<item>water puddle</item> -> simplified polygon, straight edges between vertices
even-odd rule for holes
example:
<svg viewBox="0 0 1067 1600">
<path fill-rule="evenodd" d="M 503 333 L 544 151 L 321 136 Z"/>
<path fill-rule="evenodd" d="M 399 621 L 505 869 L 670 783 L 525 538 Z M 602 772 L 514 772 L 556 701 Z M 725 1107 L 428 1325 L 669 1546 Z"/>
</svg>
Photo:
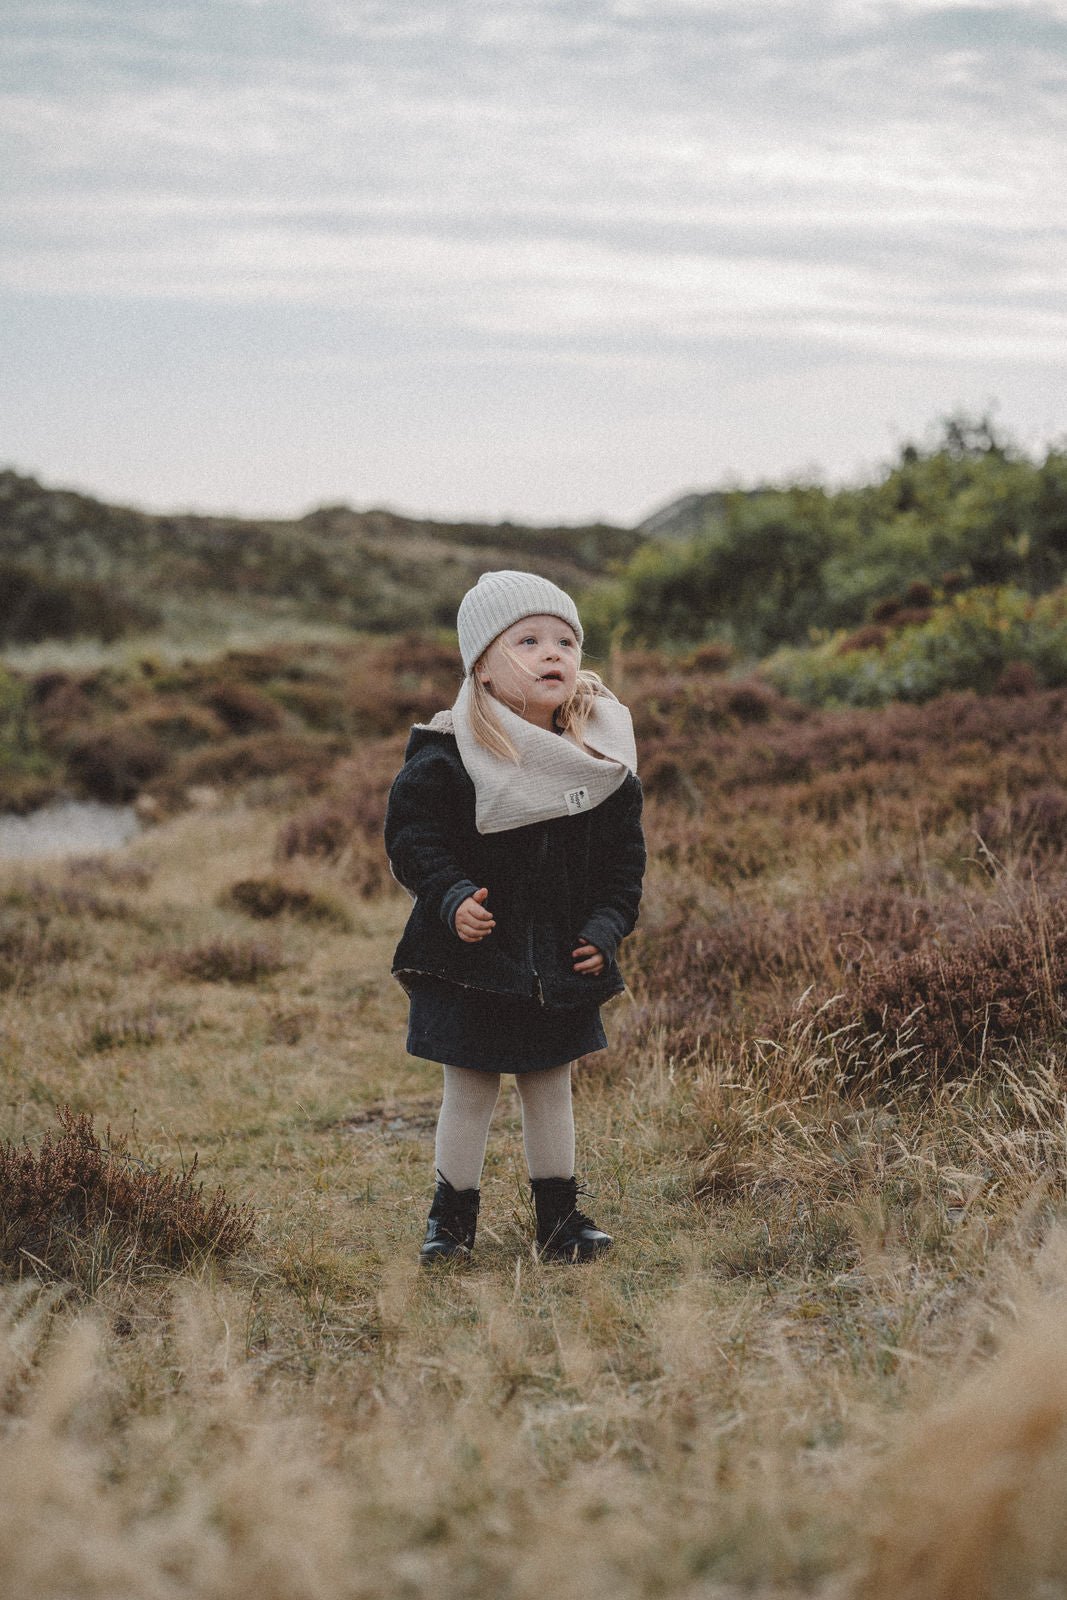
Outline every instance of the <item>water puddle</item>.
<svg viewBox="0 0 1067 1600">
<path fill-rule="evenodd" d="M 133 807 L 91 802 L 63 801 L 50 804 L 24 816 L 0 815 L 0 859 L 21 860 L 89 854 L 116 849 L 127 843 L 141 832 L 141 826 Z"/>
</svg>

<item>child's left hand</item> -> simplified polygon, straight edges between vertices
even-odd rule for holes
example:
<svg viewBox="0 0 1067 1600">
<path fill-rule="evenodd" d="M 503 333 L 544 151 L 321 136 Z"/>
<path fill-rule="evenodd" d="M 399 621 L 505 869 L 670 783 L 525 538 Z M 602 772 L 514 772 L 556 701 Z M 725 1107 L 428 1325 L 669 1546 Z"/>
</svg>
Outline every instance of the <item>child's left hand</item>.
<svg viewBox="0 0 1067 1600">
<path fill-rule="evenodd" d="M 573 970 L 591 975 L 598 974 L 604 970 L 605 960 L 603 953 L 595 946 L 587 943 L 578 946 L 572 953 L 574 964 Z"/>
</svg>

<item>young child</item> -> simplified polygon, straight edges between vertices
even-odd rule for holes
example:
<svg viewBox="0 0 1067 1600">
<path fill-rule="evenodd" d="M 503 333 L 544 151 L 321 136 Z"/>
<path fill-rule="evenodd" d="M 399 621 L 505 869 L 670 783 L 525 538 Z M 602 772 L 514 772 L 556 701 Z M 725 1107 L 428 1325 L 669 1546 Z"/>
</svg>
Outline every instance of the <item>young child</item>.
<svg viewBox="0 0 1067 1600">
<path fill-rule="evenodd" d="M 393 971 L 410 996 L 408 1052 L 444 1065 L 444 1091 L 436 1138 L 437 1185 L 420 1256 L 423 1265 L 469 1255 L 474 1242 L 485 1148 L 502 1072 L 514 1073 L 522 1109 L 523 1137 L 537 1220 L 537 1253 L 544 1259 L 591 1260 L 613 1241 L 578 1209 L 570 1067 L 574 1059 L 606 1047 L 599 1006 L 625 987 L 616 962 L 616 948 L 636 923 L 645 861 L 635 744 L 629 712 L 594 674 L 580 670 L 582 627 L 572 598 L 548 580 L 521 571 L 486 572 L 459 605 L 457 628 L 465 676 L 454 707 L 412 730 L 402 768 L 391 789 L 384 835 L 391 868 L 416 902 L 394 956 Z"/>
</svg>

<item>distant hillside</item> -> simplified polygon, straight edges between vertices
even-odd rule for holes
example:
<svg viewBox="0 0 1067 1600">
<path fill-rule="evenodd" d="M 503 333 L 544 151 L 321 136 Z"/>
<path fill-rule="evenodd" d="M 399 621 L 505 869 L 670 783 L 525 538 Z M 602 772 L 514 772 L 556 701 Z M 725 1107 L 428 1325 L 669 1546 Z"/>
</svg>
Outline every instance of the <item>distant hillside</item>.
<svg viewBox="0 0 1067 1600">
<path fill-rule="evenodd" d="M 618 569 L 643 541 L 640 533 L 604 524 L 574 527 L 528 527 L 512 524 L 445 523 L 410 518 L 385 510 L 357 511 L 343 505 L 321 507 L 293 521 L 150 513 L 110 505 L 73 491 L 46 487 L 9 469 L 0 473 L 0 568 L 9 574 L 0 597 L 0 643 L 41 638 L 42 617 L 76 616 L 78 631 L 95 631 L 86 625 L 86 598 L 96 585 L 121 596 L 132 620 L 161 615 L 165 622 L 211 604 L 251 615 L 336 623 L 383 630 L 452 623 L 460 596 L 484 568 L 511 565 L 535 568 L 563 585 L 585 590 Z M 59 603 L 65 586 L 74 597 L 66 609 Z M 113 636 L 117 611 L 111 607 L 106 627 Z"/>
<path fill-rule="evenodd" d="M 713 524 L 724 517 L 728 497 L 725 491 L 711 490 L 690 492 L 670 502 L 639 523 L 636 531 L 646 539 L 689 540 L 700 536 Z"/>
</svg>

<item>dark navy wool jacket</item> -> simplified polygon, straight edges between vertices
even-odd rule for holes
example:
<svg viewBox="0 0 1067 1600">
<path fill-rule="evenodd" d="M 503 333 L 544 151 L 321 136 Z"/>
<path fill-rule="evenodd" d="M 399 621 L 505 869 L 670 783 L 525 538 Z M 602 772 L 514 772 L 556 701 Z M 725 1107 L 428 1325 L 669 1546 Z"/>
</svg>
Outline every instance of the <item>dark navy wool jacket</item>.
<svg viewBox="0 0 1067 1600">
<path fill-rule="evenodd" d="M 384 841 L 394 874 L 416 899 L 393 960 L 393 972 L 406 989 L 417 974 L 427 974 L 480 990 L 539 998 L 554 1008 L 604 1001 L 625 988 L 616 959 L 617 946 L 636 924 L 645 862 L 641 783 L 629 772 L 620 788 L 593 810 L 493 834 L 479 835 L 475 825 L 475 791 L 451 733 L 417 727 L 412 730 L 402 768 L 390 791 Z M 464 943 L 453 930 L 453 919 L 460 902 L 484 885 L 496 926 L 487 938 L 476 944 Z M 605 956 L 605 969 L 598 975 L 574 973 L 572 952 L 581 942 L 595 945 Z"/>
</svg>

